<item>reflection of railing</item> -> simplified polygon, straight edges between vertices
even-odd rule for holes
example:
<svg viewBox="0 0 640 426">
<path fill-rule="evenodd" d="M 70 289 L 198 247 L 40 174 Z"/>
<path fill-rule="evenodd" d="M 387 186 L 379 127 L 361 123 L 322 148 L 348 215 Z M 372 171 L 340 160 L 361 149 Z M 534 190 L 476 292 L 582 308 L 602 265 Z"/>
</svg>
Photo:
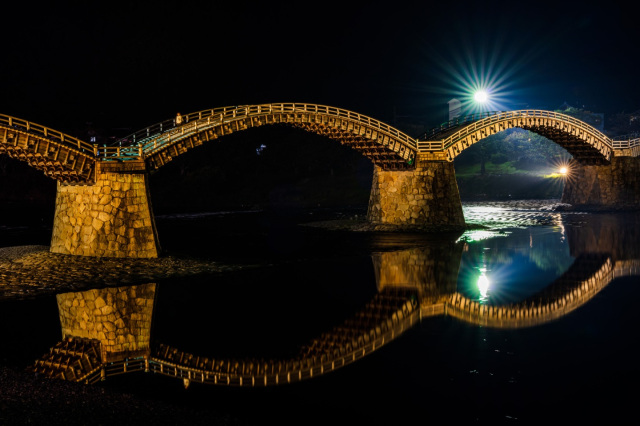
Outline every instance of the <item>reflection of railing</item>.
<svg viewBox="0 0 640 426">
<path fill-rule="evenodd" d="M 395 338 L 418 322 L 421 314 L 415 298 L 405 299 L 395 300 L 401 304 L 392 310 L 371 310 L 370 306 L 331 332 L 325 334 L 308 346 L 303 348 L 298 358 L 282 360 L 244 359 L 215 359 L 197 356 L 166 345 L 160 345 L 149 360 L 149 371 L 194 382 L 219 385 L 242 386 L 266 386 L 299 381 L 324 374 L 354 362 L 369 354 Z"/>
<path fill-rule="evenodd" d="M 126 358 L 122 360 L 106 363 L 101 366 L 101 368 L 94 372 L 88 377 L 86 379 L 86 383 L 91 384 L 95 383 L 108 377 L 134 372 L 143 371 L 148 371 L 148 359 L 141 356 L 140 357 L 130 358 Z"/>
<path fill-rule="evenodd" d="M 587 258 L 581 259 L 551 286 L 570 286 L 552 298 L 548 296 L 535 302 L 527 301 L 513 305 L 493 306 L 482 304 L 475 300 L 471 300 L 459 293 L 452 294 L 446 304 L 446 314 L 453 317 L 476 324 L 493 327 L 504 328 L 512 328 L 527 327 L 548 322 L 563 316 L 585 304 L 614 279 L 616 270 L 610 258 L 599 259 L 599 256 L 593 259 Z M 580 275 L 585 266 L 591 268 L 596 267 L 589 276 L 576 281 L 576 277 Z M 620 271 L 617 276 L 621 276 Z"/>
</svg>

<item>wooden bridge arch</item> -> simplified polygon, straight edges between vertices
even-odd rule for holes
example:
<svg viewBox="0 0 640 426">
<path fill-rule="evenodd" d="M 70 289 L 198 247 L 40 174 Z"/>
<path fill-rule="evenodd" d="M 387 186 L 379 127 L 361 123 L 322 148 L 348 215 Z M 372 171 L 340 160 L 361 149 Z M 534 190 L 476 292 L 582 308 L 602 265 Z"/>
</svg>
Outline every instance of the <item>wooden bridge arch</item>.
<svg viewBox="0 0 640 426">
<path fill-rule="evenodd" d="M 478 118 L 471 116 L 470 120 L 463 120 L 459 125 L 454 122 L 439 131 L 437 129 L 422 137 L 418 142 L 419 151 L 428 150 L 433 151 L 444 150 L 448 161 L 452 161 L 466 149 L 485 138 L 496 133 L 512 128 L 521 128 L 536 133 L 549 139 L 566 149 L 580 163 L 586 165 L 600 165 L 609 163 L 615 149 L 628 148 L 614 141 L 595 128 L 582 121 L 568 115 L 550 111 L 540 110 L 518 110 L 512 111 L 490 113 Z"/>
<path fill-rule="evenodd" d="M 45 175 L 61 182 L 70 183 L 90 183 L 94 178 L 96 159 L 94 146 L 71 136 L 38 124 L 6 115 L 0 114 L 0 154 L 5 154 L 18 160 L 26 162 L 33 168 L 43 171 Z"/>
<path fill-rule="evenodd" d="M 177 126 L 173 119 L 162 122 L 131 135 L 119 142 L 122 146 L 135 145 L 140 146 L 150 172 L 161 167 L 173 159 L 193 148 L 226 135 L 251 128 L 267 125 L 282 124 L 295 127 L 333 139 L 360 152 L 374 163 L 387 170 L 399 170 L 411 168 L 417 153 L 417 143 L 415 139 L 389 125 L 370 117 L 340 108 L 314 104 L 298 103 L 276 103 L 256 105 L 230 106 L 196 112 L 182 116 L 183 123 Z"/>
</svg>

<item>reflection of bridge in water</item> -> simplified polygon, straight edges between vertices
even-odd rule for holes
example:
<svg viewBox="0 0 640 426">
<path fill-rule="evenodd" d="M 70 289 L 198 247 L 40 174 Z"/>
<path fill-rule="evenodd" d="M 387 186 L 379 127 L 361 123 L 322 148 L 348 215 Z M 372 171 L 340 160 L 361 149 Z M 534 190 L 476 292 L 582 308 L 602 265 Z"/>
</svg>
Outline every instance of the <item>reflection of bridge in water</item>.
<svg viewBox="0 0 640 426">
<path fill-rule="evenodd" d="M 244 386 L 266 386 L 295 382 L 319 376 L 350 364 L 386 345 L 420 321 L 436 316 L 448 316 L 476 325 L 500 328 L 531 327 L 561 318 L 585 304 L 616 278 L 640 275 L 640 261 L 635 244 L 637 232 L 617 234 L 611 231 L 621 230 L 621 223 L 615 218 L 610 221 L 599 218 L 602 226 L 568 229 L 570 248 L 575 260 L 571 267 L 545 289 L 521 302 L 498 306 L 479 303 L 466 297 L 455 289 L 462 250 L 462 243 L 437 241 L 405 250 L 378 252 L 372 256 L 378 292 L 362 309 L 341 324 L 302 346 L 296 356 L 286 359 L 240 358 L 217 358 L 208 354 L 190 353 L 162 343 L 153 344 L 150 331 L 156 288 L 155 284 L 62 294 L 57 296 L 64 340 L 33 365 L 33 370 L 51 377 L 91 383 L 112 375 L 136 371 L 146 371 L 182 379 L 187 387 L 192 382 L 219 385 Z"/>
</svg>

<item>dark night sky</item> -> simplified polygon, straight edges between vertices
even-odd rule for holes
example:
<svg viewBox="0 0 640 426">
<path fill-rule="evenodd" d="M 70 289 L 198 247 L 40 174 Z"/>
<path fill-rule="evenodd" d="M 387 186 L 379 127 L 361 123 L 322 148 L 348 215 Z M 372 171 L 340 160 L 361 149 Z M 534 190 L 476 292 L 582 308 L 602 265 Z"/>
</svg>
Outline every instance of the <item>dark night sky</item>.
<svg viewBox="0 0 640 426">
<path fill-rule="evenodd" d="M 84 2 L 12 3 L 1 7 L 0 38 L 2 42 L 0 112 L 71 133 L 89 121 L 106 128 L 123 127 L 135 130 L 171 117 L 177 112 L 187 113 L 219 106 L 276 102 L 307 102 L 342 107 L 391 123 L 395 113 L 421 125 L 437 125 L 445 118 L 448 99 L 464 96 L 459 91 L 472 80 L 487 79 L 497 101 L 492 109 L 555 108 L 564 102 L 607 114 L 640 110 L 638 25 L 630 8 L 619 2 L 439 2 L 312 2 L 228 1 L 188 2 Z"/>
</svg>

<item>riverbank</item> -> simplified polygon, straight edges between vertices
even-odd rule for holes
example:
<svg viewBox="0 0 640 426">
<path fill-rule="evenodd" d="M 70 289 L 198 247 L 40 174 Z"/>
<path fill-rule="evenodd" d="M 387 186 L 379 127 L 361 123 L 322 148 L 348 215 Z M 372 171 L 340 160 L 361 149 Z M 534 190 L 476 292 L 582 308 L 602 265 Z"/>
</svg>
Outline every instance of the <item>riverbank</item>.
<svg viewBox="0 0 640 426">
<path fill-rule="evenodd" d="M 244 424 L 226 412 L 223 407 L 210 406 L 196 409 L 166 402 L 144 398 L 136 395 L 84 384 L 36 377 L 32 374 L 16 370 L 0 365 L 0 425 L 7 426 L 38 425 L 47 425 L 84 426 L 90 423 L 97 426 L 118 425 L 140 425 L 144 424 L 163 425 L 176 425 L 180 424 L 201 425 L 239 426 Z"/>
<path fill-rule="evenodd" d="M 122 258 L 103 258 L 67 255 L 50 253 L 47 245 L 28 245 L 0 248 L 0 299 L 17 299 L 46 294 L 75 291 L 80 291 L 96 288 L 150 283 L 159 280 L 193 276 L 201 274 L 226 272 L 249 266 L 230 265 L 204 260 L 176 258 L 171 256 L 148 259 Z"/>
</svg>

